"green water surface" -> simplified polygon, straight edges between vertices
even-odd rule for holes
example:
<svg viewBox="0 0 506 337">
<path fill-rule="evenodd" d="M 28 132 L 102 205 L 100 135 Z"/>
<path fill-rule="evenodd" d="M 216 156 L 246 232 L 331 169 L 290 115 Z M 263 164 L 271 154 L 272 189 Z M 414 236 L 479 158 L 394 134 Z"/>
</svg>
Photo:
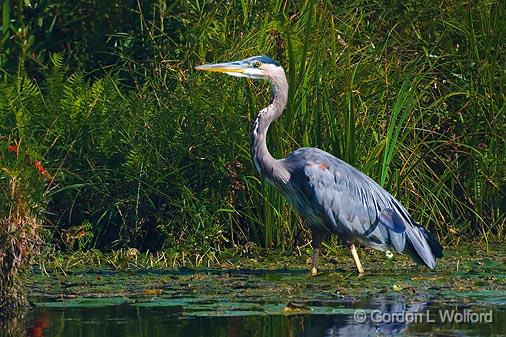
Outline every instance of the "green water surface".
<svg viewBox="0 0 506 337">
<path fill-rule="evenodd" d="M 1 336 L 257 336 L 498 336 L 506 335 L 506 272 L 504 254 L 500 252 L 482 254 L 449 252 L 438 268 L 432 271 L 402 260 L 376 260 L 374 254 L 364 260 L 368 268 L 366 276 L 358 277 L 349 265 L 337 269 L 335 262 L 323 263 L 320 274 L 310 278 L 305 264 L 262 262 L 268 269 L 237 263 L 234 268 L 133 270 L 119 271 L 104 269 L 75 270 L 71 272 L 46 274 L 38 272 L 31 276 L 29 285 L 32 307 L 24 317 L 3 324 Z"/>
</svg>

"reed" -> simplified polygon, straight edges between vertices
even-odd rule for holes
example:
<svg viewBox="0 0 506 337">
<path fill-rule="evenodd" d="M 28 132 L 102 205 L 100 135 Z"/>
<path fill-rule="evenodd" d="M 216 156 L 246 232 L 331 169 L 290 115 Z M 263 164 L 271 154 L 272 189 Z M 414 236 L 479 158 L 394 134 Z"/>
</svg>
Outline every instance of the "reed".
<svg viewBox="0 0 506 337">
<path fill-rule="evenodd" d="M 275 157 L 281 157 L 301 146 L 317 146 L 353 164 L 391 191 L 421 223 L 432 228 L 445 243 L 456 243 L 463 238 L 485 240 L 491 236 L 504 237 L 506 196 L 505 73 L 505 7 L 494 1 L 451 3 L 435 6 L 414 1 L 395 3 L 354 1 L 337 5 L 330 1 L 309 0 L 298 2 L 246 0 L 229 4 L 184 0 L 152 3 L 138 1 L 136 8 L 100 8 L 110 19 L 96 16 L 97 27 L 110 27 L 89 35 L 103 42 L 94 44 L 79 35 L 68 35 L 71 51 L 65 55 L 42 49 L 37 39 L 25 52 L 16 52 L 16 36 L 8 41 L 10 55 L 3 50 L 2 93 L 22 82 L 37 88 L 37 95 L 21 92 L 23 114 L 0 94 L 0 135 L 11 140 L 22 140 L 55 179 L 45 196 L 50 202 L 46 218 L 56 243 L 67 250 L 78 247 L 80 229 L 86 228 L 85 248 L 186 249 L 219 252 L 230 246 L 239 250 L 251 243 L 288 250 L 308 242 L 300 218 L 276 191 L 258 178 L 249 155 L 249 130 L 257 111 L 270 102 L 269 84 L 193 73 L 192 67 L 203 62 L 225 61 L 260 54 L 271 55 L 285 67 L 290 87 L 288 108 L 271 129 L 268 142 Z M 74 9 L 60 10 L 65 19 L 70 19 Z M 22 59 L 13 67 L 8 67 L 17 56 Z M 15 31 L 5 25 L 2 31 Z M 37 55 L 29 52 L 37 46 Z M 106 36 L 105 31 L 117 32 Z"/>
</svg>

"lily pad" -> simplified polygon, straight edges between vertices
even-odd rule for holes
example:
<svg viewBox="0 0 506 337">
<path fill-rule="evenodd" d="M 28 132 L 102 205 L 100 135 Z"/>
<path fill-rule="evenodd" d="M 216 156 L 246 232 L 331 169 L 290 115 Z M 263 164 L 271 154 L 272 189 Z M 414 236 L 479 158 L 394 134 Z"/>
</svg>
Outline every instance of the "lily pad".
<svg viewBox="0 0 506 337">
<path fill-rule="evenodd" d="M 184 312 L 183 315 L 190 317 L 234 317 L 255 316 L 263 316 L 268 314 L 262 311 L 248 310 L 225 310 L 223 311 L 198 311 Z"/>
<path fill-rule="evenodd" d="M 176 307 L 189 306 L 197 302 L 201 302 L 203 300 L 201 299 L 194 298 L 188 297 L 182 298 L 162 298 L 149 301 L 144 301 L 131 304 L 138 307 Z"/>
<path fill-rule="evenodd" d="M 100 297 L 98 298 L 80 298 L 68 299 L 60 301 L 46 302 L 40 302 L 34 304 L 38 307 L 55 308 L 95 308 L 121 305 L 131 303 L 134 301 L 126 297 Z"/>
</svg>

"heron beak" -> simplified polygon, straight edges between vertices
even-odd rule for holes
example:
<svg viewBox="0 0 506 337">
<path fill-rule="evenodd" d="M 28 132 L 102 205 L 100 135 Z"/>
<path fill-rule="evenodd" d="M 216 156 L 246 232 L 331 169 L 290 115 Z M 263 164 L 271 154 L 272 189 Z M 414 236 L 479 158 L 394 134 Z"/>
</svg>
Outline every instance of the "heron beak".
<svg viewBox="0 0 506 337">
<path fill-rule="evenodd" d="M 197 70 L 201 70 L 215 72 L 223 72 L 231 75 L 235 75 L 242 74 L 245 72 L 245 67 L 238 62 L 228 62 L 230 63 L 225 63 L 209 64 L 197 66 L 194 68 Z"/>
</svg>

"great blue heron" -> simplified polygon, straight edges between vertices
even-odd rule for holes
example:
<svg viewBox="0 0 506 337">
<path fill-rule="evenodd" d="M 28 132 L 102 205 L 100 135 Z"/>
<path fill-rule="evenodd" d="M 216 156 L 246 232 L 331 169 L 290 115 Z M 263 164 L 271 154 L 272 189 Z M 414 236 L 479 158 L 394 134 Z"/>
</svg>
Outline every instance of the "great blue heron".
<svg viewBox="0 0 506 337">
<path fill-rule="evenodd" d="M 443 257 L 443 248 L 433 235 L 413 220 L 401 203 L 365 174 L 343 161 L 326 152 L 316 148 L 302 148 L 293 152 L 283 159 L 276 159 L 269 153 L 266 142 L 267 132 L 271 123 L 280 117 L 287 103 L 288 85 L 284 70 L 277 62 L 266 56 L 255 56 L 239 61 L 196 66 L 197 70 L 220 72 L 235 76 L 269 80 L 273 88 L 273 98 L 272 103 L 260 111 L 254 123 L 251 138 L 251 152 L 256 169 L 267 181 L 277 187 L 304 217 L 311 231 L 313 251 L 310 274 L 317 275 L 317 258 L 322 241 L 330 234 L 337 234 L 345 243 L 350 250 L 359 273 L 364 272 L 354 245 L 354 241 L 379 250 L 392 249 L 398 253 L 407 252 L 417 263 L 424 264 L 432 269 L 436 266 L 436 257 Z"/>
</svg>

